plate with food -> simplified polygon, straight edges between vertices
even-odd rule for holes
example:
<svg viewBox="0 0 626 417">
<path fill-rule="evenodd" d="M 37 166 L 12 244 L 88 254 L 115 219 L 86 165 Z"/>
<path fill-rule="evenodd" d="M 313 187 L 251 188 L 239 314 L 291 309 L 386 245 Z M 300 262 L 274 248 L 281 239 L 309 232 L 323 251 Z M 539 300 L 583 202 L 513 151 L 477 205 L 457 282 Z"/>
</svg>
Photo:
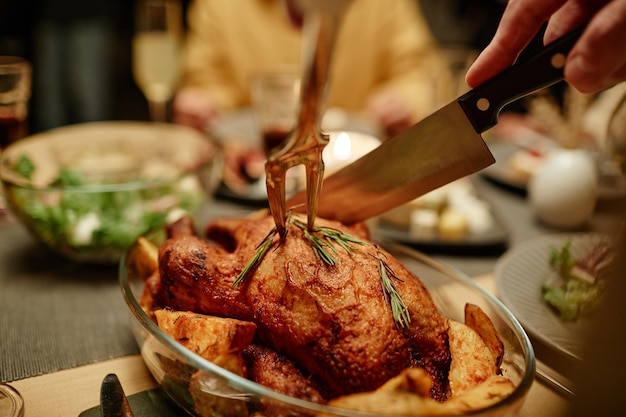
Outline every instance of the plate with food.
<svg viewBox="0 0 626 417">
<path fill-rule="evenodd" d="M 580 359 L 584 345 L 584 333 L 589 325 L 588 313 L 592 311 L 600 300 L 604 286 L 604 274 L 613 254 L 610 240 L 607 235 L 596 233 L 561 233 L 536 237 L 512 248 L 499 259 L 494 269 L 498 293 L 501 298 L 530 334 L 549 346 L 571 358 Z"/>
<path fill-rule="evenodd" d="M 191 218 L 183 218 L 167 226 L 158 239 L 140 238 L 121 263 L 120 284 L 132 317 L 132 326 L 145 363 L 167 394 L 192 415 L 253 415 L 380 416 L 391 415 L 514 415 L 533 382 L 535 364 L 533 348 L 521 325 L 501 302 L 475 284 L 471 279 L 411 249 L 398 244 L 373 242 L 363 225 L 349 227 L 319 218 L 314 229 L 307 229 L 305 217 L 295 213 L 287 218 L 287 235 L 279 236 L 271 216 L 256 214 L 252 217 L 214 219 L 199 233 Z"/>
<path fill-rule="evenodd" d="M 503 185 L 517 192 L 525 193 L 530 179 L 541 165 L 547 152 L 555 146 L 544 142 L 520 145 L 515 143 L 503 142 L 493 140 L 488 142 L 488 146 L 496 161 L 495 163 L 481 171 L 481 175 L 493 181 Z"/>
<path fill-rule="evenodd" d="M 487 251 L 501 253 L 506 249 L 509 237 L 506 228 L 502 225 L 489 203 L 480 196 L 470 177 L 464 177 L 429 192 L 408 203 L 388 211 L 380 216 L 376 232 L 380 237 L 403 243 L 427 252 L 451 252 L 462 250 L 466 253 L 470 249 L 475 249 L 483 253 Z"/>
</svg>

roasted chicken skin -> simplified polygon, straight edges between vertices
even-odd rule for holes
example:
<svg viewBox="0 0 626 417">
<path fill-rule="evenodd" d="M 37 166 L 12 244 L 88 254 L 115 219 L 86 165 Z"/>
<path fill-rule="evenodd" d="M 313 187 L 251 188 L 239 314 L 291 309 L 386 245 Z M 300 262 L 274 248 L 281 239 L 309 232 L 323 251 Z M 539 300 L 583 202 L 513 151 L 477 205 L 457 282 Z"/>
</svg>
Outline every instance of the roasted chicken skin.
<svg viewBox="0 0 626 417">
<path fill-rule="evenodd" d="M 169 237 L 159 249 L 159 270 L 164 301 L 171 308 L 251 321 L 258 325 L 255 337 L 258 342 L 291 359 L 298 367 L 318 380 L 326 398 L 375 389 L 407 367 L 416 366 L 424 369 L 433 379 L 432 397 L 443 402 L 446 398 L 448 374 L 451 358 L 448 344 L 447 321 L 439 313 L 428 292 L 419 279 L 387 252 L 370 242 L 358 246 L 352 254 L 337 245 L 332 255 L 339 261 L 336 265 L 327 265 L 316 256 L 309 242 L 303 238 L 301 229 L 288 222 L 288 235 L 282 241 L 276 236 L 275 241 L 260 263 L 238 287 L 233 284 L 245 266 L 255 255 L 257 247 L 274 227 L 273 219 L 269 216 L 258 219 L 219 219 L 206 228 L 206 239 L 196 236 L 190 219 L 183 219 L 168 228 Z M 381 283 L 381 260 L 387 263 L 397 277 L 393 282 L 410 313 L 410 326 L 397 326 Z M 336 222 L 318 219 L 316 225 L 363 237 L 362 233 Z"/>
</svg>

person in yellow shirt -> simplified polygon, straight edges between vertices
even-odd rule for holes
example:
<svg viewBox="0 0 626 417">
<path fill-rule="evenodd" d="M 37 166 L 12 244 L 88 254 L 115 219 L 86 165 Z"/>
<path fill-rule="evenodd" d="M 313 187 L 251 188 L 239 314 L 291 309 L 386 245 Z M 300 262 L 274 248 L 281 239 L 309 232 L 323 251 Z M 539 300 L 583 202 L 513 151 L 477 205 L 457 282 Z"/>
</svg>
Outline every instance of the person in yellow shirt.
<svg viewBox="0 0 626 417">
<path fill-rule="evenodd" d="M 327 108 L 339 108 L 349 112 L 364 113 L 372 118 L 388 135 L 394 135 L 431 113 L 437 102 L 435 98 L 446 74 L 447 68 L 439 52 L 438 46 L 415 0 L 354 0 L 343 17 L 331 64 L 330 87 L 327 98 Z M 194 0 L 188 8 L 188 31 L 182 64 L 182 77 L 180 87 L 173 101 L 172 111 L 174 122 L 206 130 L 219 114 L 250 106 L 249 80 L 253 74 L 284 68 L 294 68 L 299 74 L 302 40 L 294 0 Z"/>
</svg>

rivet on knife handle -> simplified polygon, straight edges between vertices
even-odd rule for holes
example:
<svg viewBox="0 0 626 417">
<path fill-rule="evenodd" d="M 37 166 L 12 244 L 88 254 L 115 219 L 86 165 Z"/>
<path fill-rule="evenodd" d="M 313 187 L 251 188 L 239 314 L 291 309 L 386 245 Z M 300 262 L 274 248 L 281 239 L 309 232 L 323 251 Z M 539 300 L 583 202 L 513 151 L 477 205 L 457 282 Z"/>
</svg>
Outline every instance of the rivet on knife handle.
<svg viewBox="0 0 626 417">
<path fill-rule="evenodd" d="M 494 126 L 497 122 L 497 117 L 501 109 L 507 104 L 529 94 L 563 80 L 566 57 L 584 30 L 584 27 L 580 27 L 552 42 L 506 70 L 460 97 L 458 101 L 477 133 L 481 133 Z"/>
</svg>

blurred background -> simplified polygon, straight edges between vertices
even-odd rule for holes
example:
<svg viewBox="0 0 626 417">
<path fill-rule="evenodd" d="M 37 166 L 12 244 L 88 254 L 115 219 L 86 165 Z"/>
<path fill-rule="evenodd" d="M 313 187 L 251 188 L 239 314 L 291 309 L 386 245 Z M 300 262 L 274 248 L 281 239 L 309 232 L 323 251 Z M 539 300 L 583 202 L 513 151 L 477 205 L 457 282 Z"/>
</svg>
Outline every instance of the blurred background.
<svg viewBox="0 0 626 417">
<path fill-rule="evenodd" d="M 132 78 L 131 55 L 135 0 L 0 0 L 0 55 L 15 55 L 27 58 L 33 65 L 33 82 L 29 116 L 29 132 L 33 133 L 68 124 L 102 120 L 149 120 L 147 101 Z M 433 33 L 443 46 L 467 46 L 480 50 L 487 44 L 494 32 L 505 5 L 505 0 L 417 0 L 431 27 Z M 190 0 L 182 0 L 184 10 L 188 7 Z"/>
</svg>

